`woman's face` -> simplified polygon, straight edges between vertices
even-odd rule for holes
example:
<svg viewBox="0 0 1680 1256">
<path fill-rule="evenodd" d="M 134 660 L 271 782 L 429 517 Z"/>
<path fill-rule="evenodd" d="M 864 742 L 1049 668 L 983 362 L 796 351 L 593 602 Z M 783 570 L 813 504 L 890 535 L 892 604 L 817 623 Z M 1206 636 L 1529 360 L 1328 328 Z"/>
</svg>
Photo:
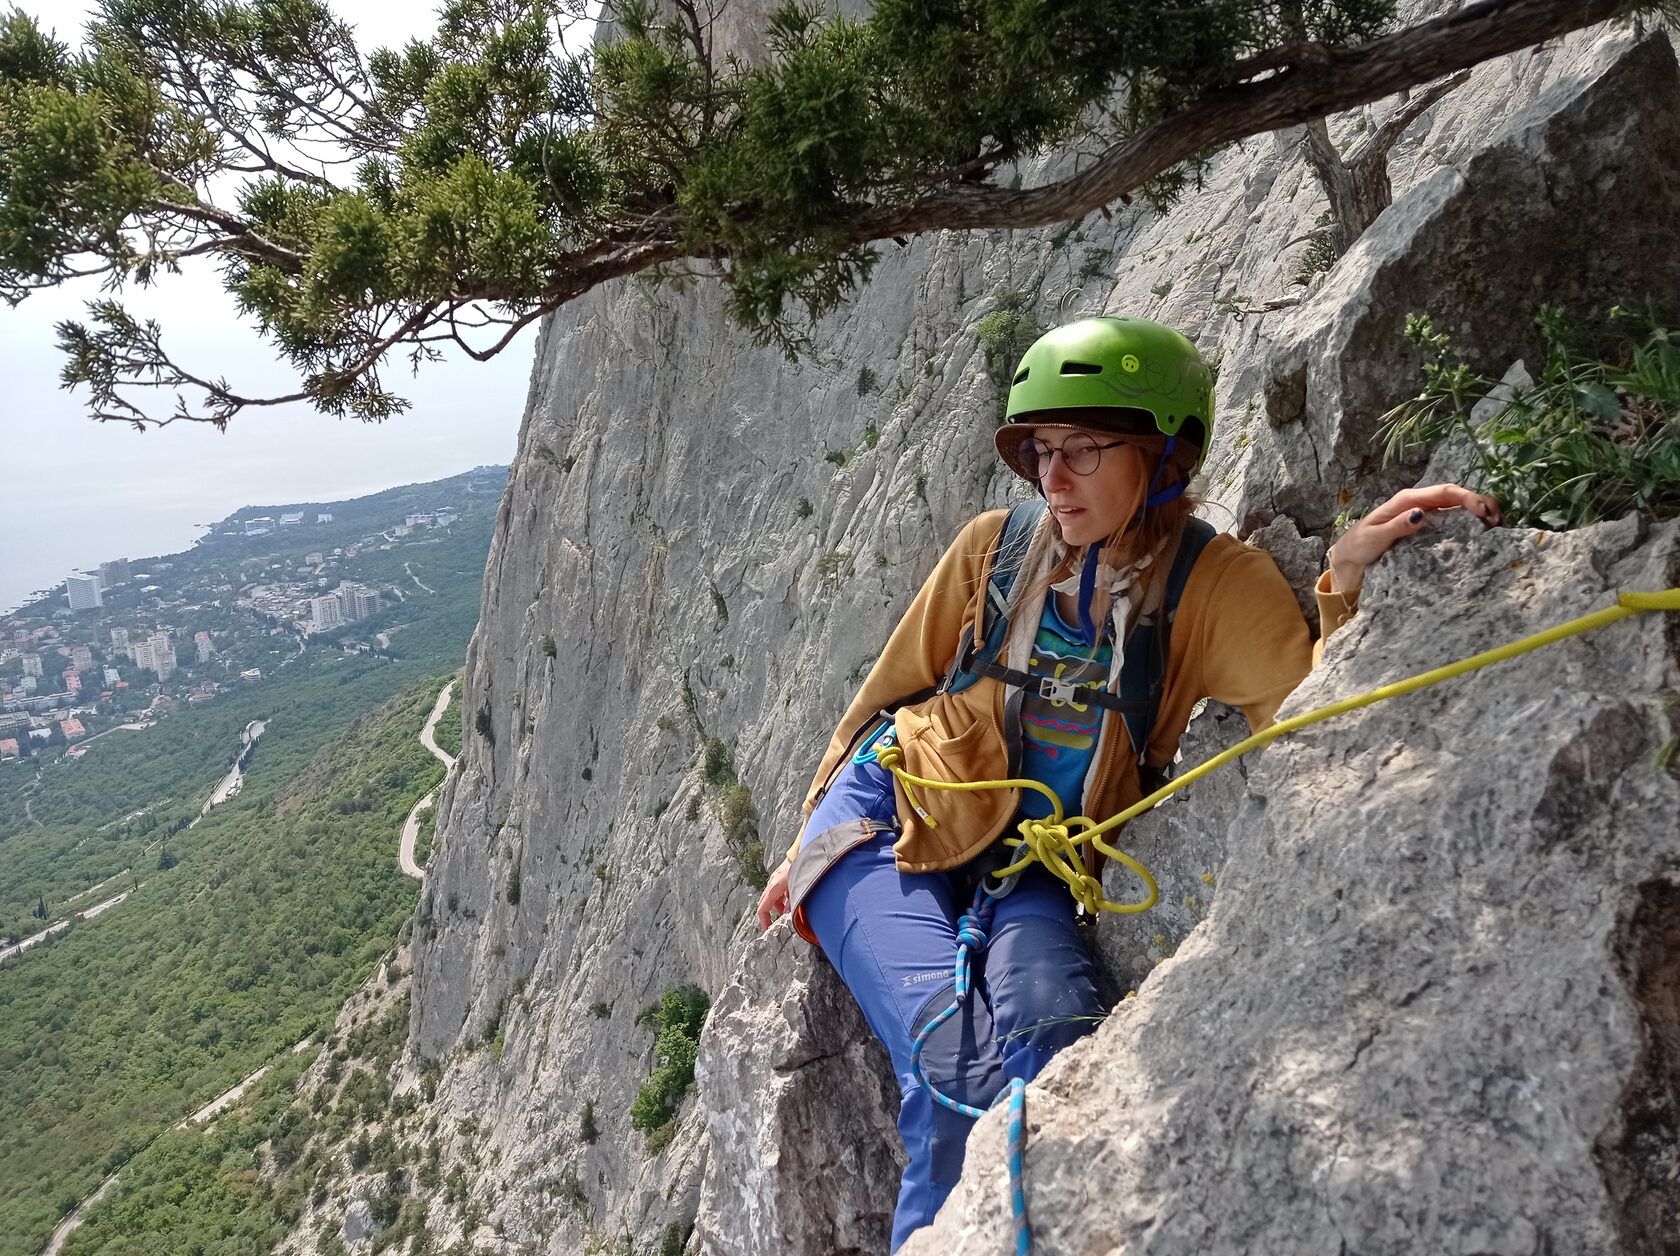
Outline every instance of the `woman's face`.
<svg viewBox="0 0 1680 1256">
<path fill-rule="evenodd" d="M 1065 544 L 1078 547 L 1102 540 L 1118 533 L 1139 514 L 1147 493 L 1152 456 L 1143 447 L 1129 443 L 1113 444 L 1121 439 L 1111 432 L 1079 428 L 1045 427 L 1034 434 L 1044 446 L 1058 450 L 1078 432 L 1101 446 L 1114 446 L 1100 450 L 1098 466 L 1089 474 L 1072 473 L 1061 454 L 1052 457 L 1039 482 Z"/>
</svg>

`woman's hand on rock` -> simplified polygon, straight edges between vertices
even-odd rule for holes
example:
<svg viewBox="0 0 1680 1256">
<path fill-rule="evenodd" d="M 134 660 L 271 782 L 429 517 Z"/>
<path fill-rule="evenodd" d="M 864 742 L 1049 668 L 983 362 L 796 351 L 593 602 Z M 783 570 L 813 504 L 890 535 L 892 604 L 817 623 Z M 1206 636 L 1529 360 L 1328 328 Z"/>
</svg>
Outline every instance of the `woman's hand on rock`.
<svg viewBox="0 0 1680 1256">
<path fill-rule="evenodd" d="M 788 882 L 791 865 L 785 859 L 771 873 L 757 906 L 757 917 L 761 930 L 768 929 L 773 922 L 788 910 L 789 896 Z"/>
<path fill-rule="evenodd" d="M 1452 483 L 1415 487 L 1400 492 L 1356 522 L 1329 550 L 1330 590 L 1353 598 L 1362 588 L 1365 569 L 1383 555 L 1398 540 L 1416 534 L 1426 526 L 1428 512 L 1455 509 L 1466 509 L 1489 527 L 1500 523 L 1500 507 L 1495 500 Z"/>
</svg>

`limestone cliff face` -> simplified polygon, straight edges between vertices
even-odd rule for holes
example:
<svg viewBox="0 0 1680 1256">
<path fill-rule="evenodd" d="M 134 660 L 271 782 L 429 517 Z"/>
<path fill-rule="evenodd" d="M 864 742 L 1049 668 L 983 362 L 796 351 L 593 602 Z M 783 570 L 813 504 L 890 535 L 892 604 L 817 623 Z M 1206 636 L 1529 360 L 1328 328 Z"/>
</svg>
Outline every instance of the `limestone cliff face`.
<svg viewBox="0 0 1680 1256">
<path fill-rule="evenodd" d="M 1598 33 L 1487 66 L 1416 125 L 1393 157 L 1397 204 L 1326 277 L 1302 268 L 1307 239 L 1325 204 L 1289 134 L 1260 138 L 1216 158 L 1202 187 L 1164 218 L 1134 207 L 1053 232 L 977 234 L 889 246 L 869 290 L 820 329 L 816 357 L 792 366 L 727 325 L 708 286 L 681 293 L 629 283 L 595 292 L 545 326 L 462 694 L 465 751 L 440 800 L 439 834 L 416 923 L 409 1086 L 431 1062 L 442 1068 L 431 1110 L 450 1167 L 468 1174 L 472 1210 L 434 1200 L 430 1230 L 496 1251 L 883 1252 L 897 1168 L 886 1063 L 819 957 L 780 930 L 756 937 L 752 821 L 773 863 L 798 828 L 798 802 L 839 711 L 939 550 L 970 515 L 1019 491 L 996 467 L 990 441 L 1000 398 L 976 327 L 1000 307 L 1049 323 L 1083 312 L 1135 312 L 1181 326 L 1220 367 L 1218 436 L 1208 462 L 1210 520 L 1261 536 L 1302 586 L 1316 573 L 1331 518 L 1388 487 L 1369 438 L 1379 413 L 1417 388 L 1416 359 L 1397 334 L 1407 311 L 1433 310 L 1496 373 L 1527 349 L 1527 311 L 1543 295 L 1600 304 L 1637 292 L 1679 291 L 1680 137 L 1671 44 Z M 1327 905 L 1336 852 L 1300 853 L 1279 828 L 1343 762 L 1327 729 L 1309 746 L 1230 773 L 1128 832 L 1127 840 L 1162 878 L 1166 907 L 1150 921 L 1110 930 L 1101 945 L 1118 985 L 1140 987 L 1139 1005 L 1057 1074 L 1156 1124 L 1200 1091 L 1134 1093 L 1094 1068 L 1097 1056 L 1196 1057 L 1219 1069 L 1216 1021 L 1169 1014 L 1192 966 L 1207 992 L 1238 990 L 1247 956 L 1263 956 L 1279 1049 L 1310 1017 L 1350 1015 L 1348 1002 L 1315 1003 L 1316 970 L 1295 970 L 1264 917 L 1226 906 L 1238 864 L 1227 840 L 1263 834 L 1274 881 L 1246 880 L 1242 903 L 1309 889 Z M 714 997 L 699 1082 L 668 1143 L 652 1152 L 627 1115 L 654 1053 L 641 1010 L 680 982 Z M 1110 1235 L 1147 1234 L 1148 1199 L 1170 1199 L 1176 1143 L 1085 1140 L 1070 1124 L 1036 1163 L 1034 1185 L 1073 1213 L 1092 1163 L 1128 1182 L 1157 1174 Z M 1357 1059 L 1372 1096 L 1428 1053 L 1374 1046 L 1404 990 L 1386 980 L 1308 1057 L 1274 1059 L 1267 1086 L 1321 1085 L 1328 1059 Z M 1640 683 L 1638 753 L 1597 758 L 1610 724 L 1561 745 L 1613 795 L 1660 734 L 1649 685 L 1674 682 L 1654 659 Z M 1390 581 L 1373 618 L 1336 651 L 1362 677 L 1396 640 L 1420 588 L 1448 600 L 1478 591 Z M 1675 873 L 1647 850 L 1606 872 L 1586 949 L 1600 957 L 1640 885 Z M 994 1145 L 976 1143 L 963 1250 L 997 1250 Z M 1395 943 L 1377 928 L 1388 900 L 1368 883 L 1348 905 L 1335 956 Z M 1395 1173 L 1335 1223 L 1353 1251 L 1390 1191 L 1426 1192 L 1455 1169 L 1443 1160 L 1436 1178 Z M 1473 1008 L 1489 982 L 1434 973 L 1421 950 L 1410 1024 L 1443 998 Z M 1303 1181 L 1364 1170 L 1327 1129 L 1318 1156 L 1285 1166 Z M 1633 1002 L 1610 1000 L 1620 1038 L 1601 1049 L 1632 1079 L 1640 1023 Z M 1516 1051 L 1478 1075 L 1481 1085 L 1540 1096 Z M 1483 621 L 1457 608 L 1491 637 L 1527 626 L 1523 596 L 1510 590 Z M 1481 850 L 1404 841 L 1449 880 Z M 1385 842 L 1376 805 L 1347 812 L 1346 842 Z M 1436 754 L 1436 737 L 1366 731 L 1373 764 L 1385 736 L 1411 757 Z M 1515 704 L 1485 712 L 1488 737 L 1543 714 Z M 1197 747 L 1230 738 L 1233 720 L 1211 711 L 1191 732 Z M 1216 1236 L 1227 1197 L 1181 1196 Z M 1641 541 L 1618 532 L 1602 563 L 1577 551 L 1601 575 Z M 1464 541 L 1481 571 L 1510 557 L 1494 543 Z M 1639 796 L 1641 808 L 1673 806 L 1673 780 Z M 1072 1230 L 1048 1250 L 1108 1250 Z M 1229 1116 L 1240 1098 L 1215 1086 L 1204 1100 Z M 1482 908 L 1462 892 L 1439 905 L 1456 916 Z M 1546 1041 L 1558 1050 L 1600 1051 L 1596 1038 Z M 1589 705 L 1550 708 L 1545 719 L 1586 719 Z M 1509 1143 L 1479 1140 L 1467 1154 L 1506 1156 Z M 1298 1249 L 1330 1251 L 1326 1221 Z M 1535 1243 L 1453 1250 L 1587 1250 Z M 1538 618 L 1581 599 L 1534 598 Z M 1310 1117 L 1333 1125 L 1347 1109 L 1329 1102 Z M 1596 1093 L 1594 1111 L 1613 1124 L 1614 1096 Z M 1581 1117 L 1573 1137 L 1615 1139 Z M 1499 772 L 1489 746 L 1469 776 Z M 1451 787 L 1478 816 L 1471 779 Z M 1581 847 L 1558 820 L 1556 850 Z M 1527 910 L 1545 919 L 1549 881 Z"/>
</svg>

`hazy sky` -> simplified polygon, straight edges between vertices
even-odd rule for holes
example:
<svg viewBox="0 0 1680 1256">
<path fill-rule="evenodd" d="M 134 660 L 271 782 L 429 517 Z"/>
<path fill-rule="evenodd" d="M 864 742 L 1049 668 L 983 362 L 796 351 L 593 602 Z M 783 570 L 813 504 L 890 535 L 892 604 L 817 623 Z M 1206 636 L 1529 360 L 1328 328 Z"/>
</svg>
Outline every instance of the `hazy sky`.
<svg viewBox="0 0 1680 1256">
<path fill-rule="evenodd" d="M 66 392 L 57 386 L 61 361 L 52 329 L 59 320 L 81 316 L 83 302 L 101 295 L 95 282 L 34 295 L 14 310 L 0 304 L 0 500 L 6 507 L 0 533 L 0 613 L 78 569 L 115 557 L 139 557 L 186 548 L 199 533 L 192 525 L 216 520 L 244 505 L 346 498 L 405 483 L 441 478 L 480 464 L 505 463 L 512 458 L 528 382 L 535 324 L 493 362 L 452 361 L 426 368 L 414 379 L 401 366 L 386 379 L 414 408 L 382 425 L 333 420 L 304 407 L 244 412 L 222 434 L 205 424 L 180 423 L 144 433 L 86 418 L 86 391 Z M 131 289 L 121 296 L 131 308 L 162 323 L 165 347 L 188 371 L 227 378 L 235 388 L 251 393 L 293 392 L 297 382 L 255 333 L 240 323 L 212 265 L 205 265 L 146 290 Z M 427 33 L 435 25 L 432 10 L 354 0 L 334 0 L 335 11 L 356 25 L 364 51 Z M 20 6 L 66 43 L 78 43 L 89 6 L 64 0 L 21 0 Z"/>
</svg>

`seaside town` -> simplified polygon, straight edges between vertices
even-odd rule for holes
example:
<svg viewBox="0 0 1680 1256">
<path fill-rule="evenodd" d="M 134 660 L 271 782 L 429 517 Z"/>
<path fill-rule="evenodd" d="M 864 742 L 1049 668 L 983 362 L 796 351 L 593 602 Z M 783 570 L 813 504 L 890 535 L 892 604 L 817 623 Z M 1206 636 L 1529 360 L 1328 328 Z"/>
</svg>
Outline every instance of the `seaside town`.
<svg viewBox="0 0 1680 1256">
<path fill-rule="evenodd" d="M 231 686 L 258 684 L 312 644 L 357 653 L 388 651 L 397 616 L 388 614 L 416 592 L 429 591 L 414 564 L 394 560 L 445 540 L 464 506 L 443 501 L 377 518 L 384 494 L 321 510 L 247 511 L 216 524 L 189 552 L 141 560 L 116 558 L 68 575 L 62 583 L 0 620 L 0 761 L 62 746 L 74 758 L 106 731 L 150 724 L 179 705 L 210 702 Z M 506 474 L 501 468 L 483 468 L 429 488 L 470 495 L 466 509 L 492 505 Z"/>
</svg>

